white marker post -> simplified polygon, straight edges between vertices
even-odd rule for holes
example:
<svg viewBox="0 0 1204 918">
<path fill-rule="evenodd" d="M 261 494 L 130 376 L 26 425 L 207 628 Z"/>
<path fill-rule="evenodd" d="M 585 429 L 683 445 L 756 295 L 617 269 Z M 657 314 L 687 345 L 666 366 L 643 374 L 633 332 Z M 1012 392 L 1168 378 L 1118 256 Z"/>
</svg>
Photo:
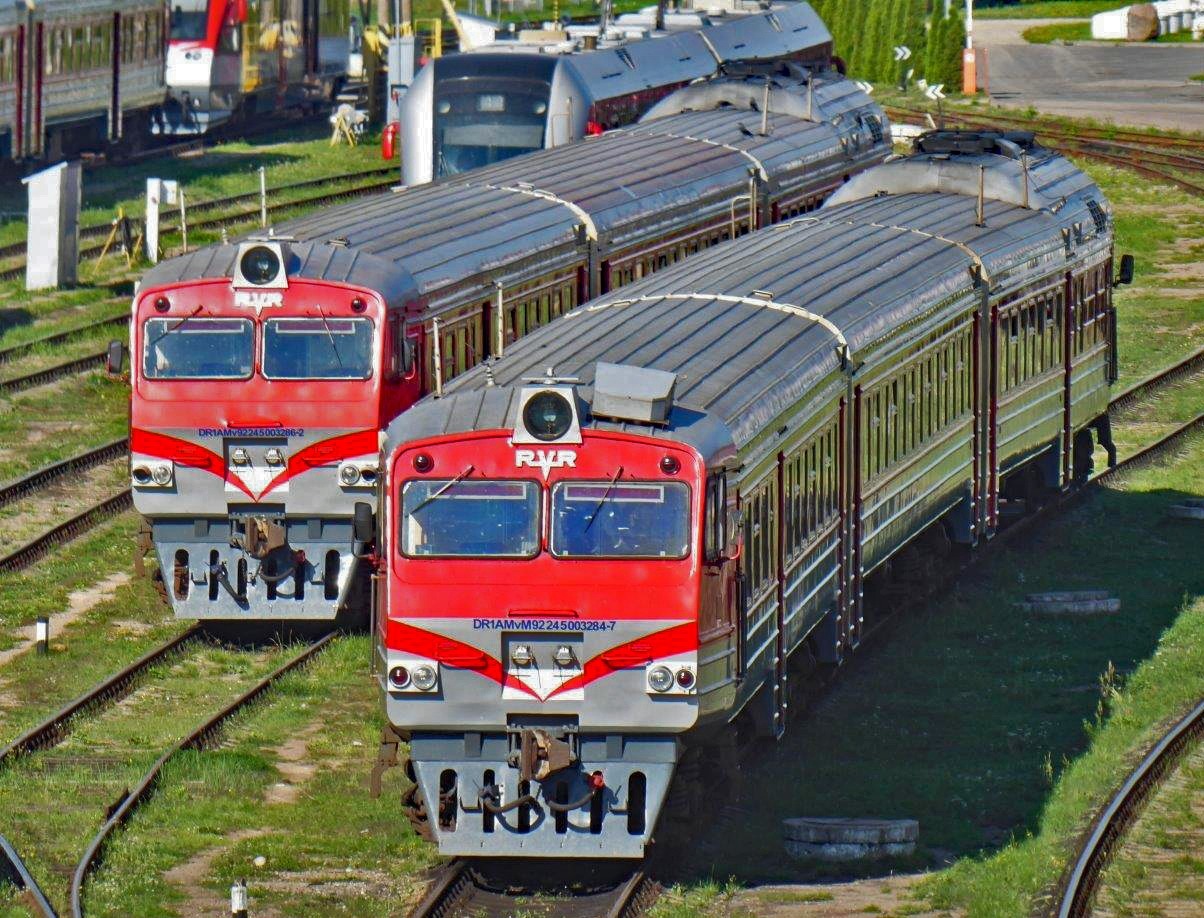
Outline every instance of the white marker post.
<svg viewBox="0 0 1204 918">
<path fill-rule="evenodd" d="M 38 617 L 35 622 L 35 630 L 36 652 L 39 654 L 47 654 L 49 651 L 49 619 L 46 617 Z"/>
<path fill-rule="evenodd" d="M 145 221 L 145 250 L 150 263 L 155 264 L 159 261 L 160 207 L 176 204 L 178 194 L 178 183 L 173 180 L 164 180 L 156 178 L 148 178 L 146 184 Z"/>
</svg>

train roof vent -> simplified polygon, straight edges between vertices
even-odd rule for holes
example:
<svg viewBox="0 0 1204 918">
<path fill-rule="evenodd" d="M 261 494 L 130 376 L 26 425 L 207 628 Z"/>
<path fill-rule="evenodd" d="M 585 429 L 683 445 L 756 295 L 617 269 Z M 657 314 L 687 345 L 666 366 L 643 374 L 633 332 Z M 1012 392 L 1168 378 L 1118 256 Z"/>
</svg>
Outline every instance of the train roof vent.
<svg viewBox="0 0 1204 918">
<path fill-rule="evenodd" d="M 645 423 L 666 424 L 672 406 L 676 377 L 675 373 L 648 368 L 599 362 L 596 366 L 591 410 L 594 415 Z"/>
<path fill-rule="evenodd" d="M 935 154 L 956 154 L 992 153 L 1018 159 L 1022 153 L 1032 152 L 1036 146 L 1034 133 L 1025 131 L 969 131 L 939 130 L 925 133 L 916 139 L 916 148 L 919 152 Z"/>
</svg>

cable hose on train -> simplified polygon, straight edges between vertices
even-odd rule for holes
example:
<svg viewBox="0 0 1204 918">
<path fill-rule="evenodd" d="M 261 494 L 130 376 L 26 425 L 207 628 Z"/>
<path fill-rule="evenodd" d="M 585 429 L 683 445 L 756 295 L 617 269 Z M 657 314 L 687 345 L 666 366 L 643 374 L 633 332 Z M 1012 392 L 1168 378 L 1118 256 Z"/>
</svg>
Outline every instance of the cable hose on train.
<svg viewBox="0 0 1204 918">
<path fill-rule="evenodd" d="M 536 797 L 530 794 L 523 795 L 508 803 L 499 805 L 492 802 L 497 796 L 497 791 L 494 789 L 488 792 L 482 792 L 479 799 L 485 810 L 494 815 L 504 814 L 524 805 L 540 807 L 541 803 Z M 597 789 L 592 789 L 578 800 L 564 803 L 553 801 L 545 801 L 545 805 L 554 813 L 564 813 L 574 811 L 590 803 L 597 793 Z"/>
</svg>

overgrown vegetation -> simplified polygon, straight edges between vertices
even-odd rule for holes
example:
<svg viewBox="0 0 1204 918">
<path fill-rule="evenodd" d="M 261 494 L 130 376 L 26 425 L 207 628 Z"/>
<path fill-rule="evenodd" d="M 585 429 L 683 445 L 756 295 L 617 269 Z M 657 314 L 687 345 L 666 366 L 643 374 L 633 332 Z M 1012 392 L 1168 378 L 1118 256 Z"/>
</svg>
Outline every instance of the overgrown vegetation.
<svg viewBox="0 0 1204 918">
<path fill-rule="evenodd" d="M 878 0 L 868 6 L 859 0 L 816 0 L 813 5 L 833 34 L 836 53 L 846 61 L 851 75 L 872 81 L 891 83 L 897 82 L 903 70 L 914 70 L 914 78 L 923 77 L 931 83 L 943 83 L 951 92 L 961 87 L 961 55 L 965 40 L 965 22 L 957 5 L 951 6 L 951 15 L 945 16 L 943 3 L 935 3 L 930 14 L 925 0 Z M 912 58 L 901 63 L 894 61 L 893 47 L 904 44 L 912 50 Z"/>
<path fill-rule="evenodd" d="M 1084 41 L 1092 38 L 1090 21 L 1082 22 L 1052 23 L 1027 28 L 1022 32 L 1022 36 L 1026 42 L 1037 44 L 1046 44 L 1058 41 Z"/>
<path fill-rule="evenodd" d="M 1094 14 L 1118 8 L 1116 0 L 1020 0 L 1020 2 L 1002 3 L 987 5 L 975 4 L 974 15 L 976 19 L 1032 19 L 1055 18 L 1088 18 Z"/>
</svg>

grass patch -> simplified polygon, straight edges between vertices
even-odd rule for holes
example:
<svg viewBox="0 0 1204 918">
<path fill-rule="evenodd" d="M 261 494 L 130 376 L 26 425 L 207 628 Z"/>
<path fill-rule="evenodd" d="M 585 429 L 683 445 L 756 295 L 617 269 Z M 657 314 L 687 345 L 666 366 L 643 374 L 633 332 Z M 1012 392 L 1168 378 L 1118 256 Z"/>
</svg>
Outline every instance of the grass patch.
<svg viewBox="0 0 1204 918">
<path fill-rule="evenodd" d="M 1046 44 L 1056 41 L 1083 41 L 1092 39 L 1090 21 L 1083 22 L 1055 23 L 1029 27 L 1022 32 L 1022 37 L 1026 42 L 1036 44 Z"/>
<path fill-rule="evenodd" d="M 986 7 L 975 7 L 974 14 L 975 19 L 1031 19 L 1054 18 L 1088 18 L 1097 13 L 1117 8 L 1117 4 L 1112 0 L 1034 0 L 1034 2 L 1024 2 Z"/>
<path fill-rule="evenodd" d="M 1199 82 L 1204 82 L 1204 72 L 1191 75 L 1189 78 L 1190 81 Z"/>
</svg>

